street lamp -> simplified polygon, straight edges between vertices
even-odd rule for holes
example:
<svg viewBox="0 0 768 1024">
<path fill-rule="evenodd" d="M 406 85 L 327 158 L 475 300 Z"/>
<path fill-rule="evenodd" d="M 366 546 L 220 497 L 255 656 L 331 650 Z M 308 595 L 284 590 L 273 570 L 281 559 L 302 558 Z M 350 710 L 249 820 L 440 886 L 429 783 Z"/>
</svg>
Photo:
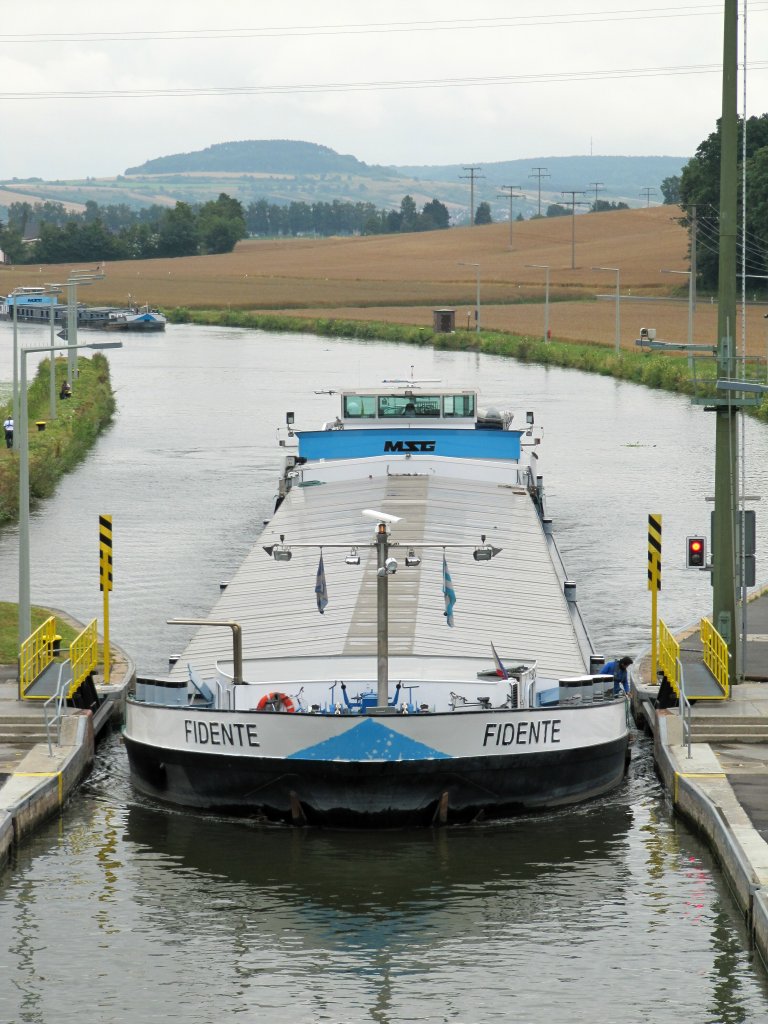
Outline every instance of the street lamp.
<svg viewBox="0 0 768 1024">
<path fill-rule="evenodd" d="M 19 611 L 18 626 L 19 648 L 31 633 L 30 570 L 29 521 L 29 462 L 28 407 L 26 356 L 31 353 L 53 352 L 53 347 L 23 348 L 21 353 L 19 444 Z M 69 353 L 71 349 L 95 349 L 122 348 L 122 341 L 114 342 L 97 342 L 75 346 L 64 344 L 55 346 L 56 349 L 65 350 Z"/>
<path fill-rule="evenodd" d="M 694 293 L 694 276 L 691 270 L 686 271 L 682 270 L 666 269 L 661 268 L 661 273 L 672 274 L 687 275 L 689 279 L 688 300 L 688 345 L 691 346 L 693 342 Z"/>
<path fill-rule="evenodd" d="M 592 267 L 592 271 L 599 271 L 612 272 L 616 274 L 615 314 L 615 350 L 618 355 L 621 345 L 620 324 L 620 269 L 615 267 Z"/>
<path fill-rule="evenodd" d="M 549 341 L 550 336 L 549 325 L 549 295 L 550 273 L 550 267 L 547 265 L 526 265 L 527 268 L 537 269 L 541 269 L 545 270 L 545 304 L 544 327 L 544 339 L 545 343 Z"/>
<path fill-rule="evenodd" d="M 70 350 L 68 354 L 67 379 L 70 386 L 77 375 L 76 358 L 72 349 L 77 347 L 77 285 L 87 285 L 95 281 L 104 279 L 105 274 L 98 270 L 72 270 L 66 280 L 67 290 L 67 312 L 66 335 L 67 340 L 70 344 Z"/>
<path fill-rule="evenodd" d="M 476 272 L 476 296 L 475 309 L 476 331 L 478 334 L 480 331 L 480 263 L 463 262 L 461 260 L 457 265 L 474 267 Z"/>
<path fill-rule="evenodd" d="M 13 419 L 15 428 L 19 420 L 19 394 L 18 371 L 19 362 L 18 351 L 18 318 L 17 309 L 18 297 L 26 295 L 45 296 L 59 294 L 54 290 L 57 286 L 46 286 L 46 288 L 22 286 L 15 288 L 8 297 L 13 299 L 13 310 L 12 315 L 13 331 Z M 17 451 L 19 447 L 17 430 L 14 430 L 13 449 Z M 52 317 L 53 316 L 55 303 L 51 302 Z"/>
</svg>

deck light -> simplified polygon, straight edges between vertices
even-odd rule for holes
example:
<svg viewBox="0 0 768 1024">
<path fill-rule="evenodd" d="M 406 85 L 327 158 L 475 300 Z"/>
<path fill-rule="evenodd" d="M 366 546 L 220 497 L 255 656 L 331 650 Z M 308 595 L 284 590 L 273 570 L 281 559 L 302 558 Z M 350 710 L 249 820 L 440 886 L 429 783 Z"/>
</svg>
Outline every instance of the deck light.
<svg viewBox="0 0 768 1024">
<path fill-rule="evenodd" d="M 292 551 L 284 542 L 284 535 L 280 534 L 280 543 L 272 545 L 268 545 L 263 547 L 268 556 L 273 557 L 275 561 L 290 561 L 292 557 Z"/>
<path fill-rule="evenodd" d="M 486 536 L 481 534 L 481 545 L 476 548 L 473 553 L 473 558 L 477 561 L 489 561 L 499 553 L 502 549 L 498 548 L 486 543 Z"/>
<path fill-rule="evenodd" d="M 416 554 L 414 549 L 410 548 L 405 558 L 405 565 L 408 567 L 418 567 L 421 563 L 421 558 Z"/>
<path fill-rule="evenodd" d="M 348 565 L 360 565 L 361 559 L 357 547 L 352 546 L 350 552 L 346 557 L 344 562 Z"/>
</svg>

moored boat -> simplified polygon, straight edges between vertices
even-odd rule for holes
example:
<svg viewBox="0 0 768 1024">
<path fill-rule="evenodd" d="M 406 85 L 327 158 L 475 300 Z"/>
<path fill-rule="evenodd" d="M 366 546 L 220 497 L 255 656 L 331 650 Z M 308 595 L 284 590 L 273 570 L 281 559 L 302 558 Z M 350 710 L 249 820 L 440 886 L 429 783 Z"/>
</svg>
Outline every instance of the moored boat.
<svg viewBox="0 0 768 1024">
<path fill-rule="evenodd" d="M 104 330 L 115 331 L 156 332 L 165 330 L 167 320 L 165 316 L 157 310 L 145 307 L 111 311 L 105 321 L 100 325 Z"/>
<path fill-rule="evenodd" d="M 296 429 L 293 413 L 287 416 L 286 456 L 274 516 L 244 562 L 167 677 L 140 677 L 126 707 L 125 739 L 134 785 L 153 798 L 193 808 L 258 815 L 293 823 L 375 827 L 454 822 L 561 806 L 602 794 L 622 782 L 628 758 L 628 702 L 600 669 L 552 534 L 538 462 L 541 434 L 530 412 L 518 426 L 511 414 L 478 410 L 475 392 L 409 380 L 341 392 L 338 416 L 318 430 Z"/>
</svg>

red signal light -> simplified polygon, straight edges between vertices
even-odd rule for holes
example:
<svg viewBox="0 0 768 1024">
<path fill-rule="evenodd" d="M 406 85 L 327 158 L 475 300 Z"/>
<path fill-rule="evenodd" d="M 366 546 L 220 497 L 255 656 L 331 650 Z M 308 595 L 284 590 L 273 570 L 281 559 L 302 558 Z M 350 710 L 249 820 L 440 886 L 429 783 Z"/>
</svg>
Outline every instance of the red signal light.
<svg viewBox="0 0 768 1024">
<path fill-rule="evenodd" d="M 704 537 L 698 536 L 692 536 L 687 538 L 686 547 L 686 566 L 690 568 L 701 568 L 705 567 L 706 561 L 706 542 Z"/>
</svg>

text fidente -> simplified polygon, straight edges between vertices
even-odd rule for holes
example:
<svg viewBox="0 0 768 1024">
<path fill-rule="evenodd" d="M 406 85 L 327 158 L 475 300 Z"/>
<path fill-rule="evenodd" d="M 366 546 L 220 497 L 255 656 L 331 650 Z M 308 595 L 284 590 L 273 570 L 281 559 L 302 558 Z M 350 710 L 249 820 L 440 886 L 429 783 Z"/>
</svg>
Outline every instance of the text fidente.
<svg viewBox="0 0 768 1024">
<path fill-rule="evenodd" d="M 235 722 L 231 723 L 209 722 L 198 720 L 185 719 L 184 724 L 186 741 L 191 740 L 197 744 L 224 747 L 259 747 L 257 724 Z"/>
<path fill-rule="evenodd" d="M 561 719 L 544 719 L 539 721 L 496 723 L 486 724 L 483 746 L 494 746 L 529 745 L 543 743 L 560 743 L 560 737 Z"/>
</svg>

